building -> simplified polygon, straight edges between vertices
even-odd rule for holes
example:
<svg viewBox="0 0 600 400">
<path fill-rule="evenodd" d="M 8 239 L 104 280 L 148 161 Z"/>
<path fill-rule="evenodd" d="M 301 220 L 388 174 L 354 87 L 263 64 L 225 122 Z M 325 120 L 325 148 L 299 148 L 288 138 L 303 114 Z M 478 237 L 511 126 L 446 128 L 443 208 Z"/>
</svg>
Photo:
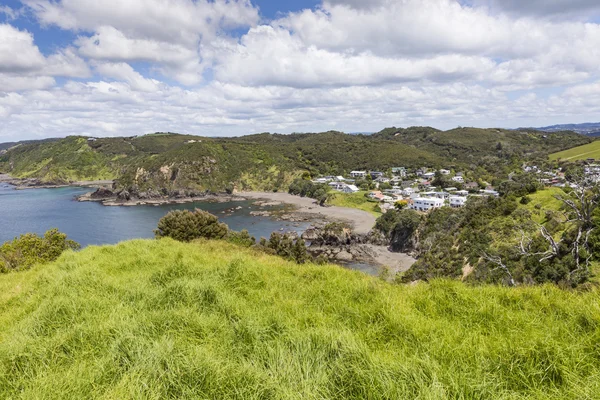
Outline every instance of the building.
<svg viewBox="0 0 600 400">
<path fill-rule="evenodd" d="M 468 196 L 469 192 L 466 190 L 459 190 L 461 191 L 456 191 L 454 194 L 458 196 L 464 197 Z"/>
<path fill-rule="evenodd" d="M 451 196 L 449 199 L 449 203 L 451 207 L 456 208 L 464 207 L 467 201 L 467 197 L 455 196 Z"/>
<path fill-rule="evenodd" d="M 437 198 L 431 198 L 420 197 L 413 199 L 413 203 L 411 206 L 411 208 L 418 211 L 427 212 L 431 210 L 436 208 L 440 208 L 444 206 L 444 200 Z"/>
<path fill-rule="evenodd" d="M 351 173 L 350 171 L 350 176 L 354 178 L 365 178 L 367 174 L 367 172 L 365 171 L 352 171 Z"/>
<path fill-rule="evenodd" d="M 393 168 L 392 169 L 392 173 L 394 176 L 398 176 L 402 178 L 407 176 L 407 172 L 405 167 L 395 167 Z"/>
<path fill-rule="evenodd" d="M 422 177 L 426 179 L 430 179 L 435 177 L 435 173 L 433 172 L 430 172 L 422 174 Z"/>
<path fill-rule="evenodd" d="M 355 193 L 359 191 L 359 189 L 357 186 L 353 185 L 346 185 L 340 190 L 344 193 Z"/>
<path fill-rule="evenodd" d="M 464 183 L 464 178 L 462 176 L 458 175 L 453 177 L 452 176 L 452 181 L 459 183 Z"/>
<path fill-rule="evenodd" d="M 448 175 L 452 172 L 451 171 L 444 169 L 440 169 L 439 172 L 443 175 Z"/>
<path fill-rule="evenodd" d="M 330 182 L 328 185 L 334 190 L 341 191 L 348 185 L 342 182 Z"/>
<path fill-rule="evenodd" d="M 375 180 L 384 176 L 384 172 L 372 171 L 371 170 L 370 175 L 373 180 Z"/>
</svg>

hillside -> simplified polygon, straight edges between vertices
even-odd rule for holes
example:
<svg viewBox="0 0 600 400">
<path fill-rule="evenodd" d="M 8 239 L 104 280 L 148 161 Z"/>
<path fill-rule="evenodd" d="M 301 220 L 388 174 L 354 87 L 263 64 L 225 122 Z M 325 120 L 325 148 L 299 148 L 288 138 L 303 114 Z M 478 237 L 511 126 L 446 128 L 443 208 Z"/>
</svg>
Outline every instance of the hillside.
<svg viewBox="0 0 600 400">
<path fill-rule="evenodd" d="M 600 141 L 595 141 L 588 144 L 576 147 L 563 151 L 550 154 L 550 159 L 555 160 L 572 161 L 585 160 L 589 158 L 594 159 L 600 159 Z"/>
<path fill-rule="evenodd" d="M 392 127 L 375 134 L 374 137 L 384 138 L 420 148 L 425 148 L 441 157 L 460 163 L 477 163 L 484 159 L 519 157 L 527 156 L 532 157 L 543 156 L 556 151 L 580 145 L 590 143 L 591 139 L 573 132 L 564 131 L 554 132 L 521 131 L 498 129 L 458 128 L 447 131 L 441 131 L 427 127 L 414 127 L 405 129 Z"/>
<path fill-rule="evenodd" d="M 562 124 L 549 126 L 538 128 L 529 128 L 543 131 L 550 132 L 565 131 L 567 130 L 576 132 L 581 134 L 595 137 L 600 136 L 600 123 L 583 123 L 579 124 Z"/>
<path fill-rule="evenodd" d="M 210 398 L 271 399 L 343 398 L 348 399 L 433 398 L 597 398 L 600 388 L 600 349 L 597 345 L 600 332 L 600 294 L 596 291 L 572 293 L 549 286 L 533 288 L 469 287 L 457 282 L 440 281 L 414 286 L 396 286 L 334 266 L 301 266 L 218 242 L 183 244 L 169 240 L 130 241 L 112 247 L 90 247 L 78 253 L 67 252 L 57 262 L 28 271 L 0 276 L 0 397 L 63 399 L 98 398 Z"/>
<path fill-rule="evenodd" d="M 267 133 L 233 138 L 213 138 L 165 133 L 123 138 L 100 138 L 70 137 L 55 141 L 23 144 L 0 156 L 0 171 L 21 178 L 36 178 L 44 182 L 65 183 L 70 181 L 116 179 L 120 188 L 157 195 L 182 190 L 209 191 L 222 191 L 228 188 L 242 190 L 286 190 L 292 181 L 306 171 L 314 176 L 322 174 L 344 174 L 354 169 L 387 170 L 394 166 L 439 168 L 444 167 L 469 168 L 473 164 L 490 172 L 489 179 L 493 179 L 501 170 L 505 176 L 515 165 L 520 166 L 523 157 L 546 156 L 551 152 L 589 142 L 589 138 L 572 133 L 542 134 L 538 132 L 523 132 L 468 128 L 442 132 L 429 127 L 404 129 L 389 128 L 375 135 L 350 135 L 339 132 L 331 132 L 284 135 Z"/>
</svg>

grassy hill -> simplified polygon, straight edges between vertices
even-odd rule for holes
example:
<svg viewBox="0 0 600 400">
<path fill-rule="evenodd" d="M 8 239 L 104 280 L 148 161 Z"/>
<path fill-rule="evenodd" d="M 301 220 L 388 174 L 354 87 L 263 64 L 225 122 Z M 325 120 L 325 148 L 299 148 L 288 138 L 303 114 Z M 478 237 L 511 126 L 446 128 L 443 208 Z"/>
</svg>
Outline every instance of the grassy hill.
<svg viewBox="0 0 600 400">
<path fill-rule="evenodd" d="M 550 159 L 553 160 L 574 161 L 583 160 L 590 158 L 595 159 L 600 159 L 600 141 L 595 141 L 590 143 L 559 152 L 554 153 L 550 155 Z"/>
<path fill-rule="evenodd" d="M 184 244 L 168 240 L 129 241 L 116 246 L 88 248 L 78 253 L 66 252 L 57 262 L 27 271 L 0 276 L 0 397 L 8 399 L 142 399 L 316 399 L 333 398 L 356 399 L 518 399 L 600 398 L 600 292 L 566 292 L 551 286 L 510 289 L 490 286 L 470 287 L 457 282 L 440 281 L 412 286 L 397 286 L 334 266 L 295 265 L 274 257 L 218 242 Z"/>
</svg>

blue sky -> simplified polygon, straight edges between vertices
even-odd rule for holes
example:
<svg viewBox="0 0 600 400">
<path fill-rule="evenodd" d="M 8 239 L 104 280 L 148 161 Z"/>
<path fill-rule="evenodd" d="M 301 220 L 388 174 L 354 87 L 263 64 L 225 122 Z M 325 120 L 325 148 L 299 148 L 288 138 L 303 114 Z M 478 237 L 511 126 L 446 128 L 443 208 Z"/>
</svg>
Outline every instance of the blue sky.
<svg viewBox="0 0 600 400">
<path fill-rule="evenodd" d="M 269 0 L 170 0 L 132 0 L 2 0 L 0 8 L 0 141 L 78 134 L 98 136 L 132 135 L 164 130 L 209 135 L 239 135 L 267 131 L 286 133 L 329 130 L 376 131 L 388 126 L 429 125 L 444 129 L 459 126 L 503 127 L 537 126 L 598 120 L 600 109 L 600 4 L 595 0 L 325 0 L 274 1 Z"/>
</svg>

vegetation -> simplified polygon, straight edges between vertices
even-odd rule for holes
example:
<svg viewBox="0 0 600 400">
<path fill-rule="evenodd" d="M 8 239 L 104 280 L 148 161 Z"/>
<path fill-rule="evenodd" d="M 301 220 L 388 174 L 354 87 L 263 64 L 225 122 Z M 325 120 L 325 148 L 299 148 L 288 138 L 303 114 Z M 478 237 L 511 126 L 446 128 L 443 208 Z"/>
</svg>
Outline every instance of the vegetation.
<svg viewBox="0 0 600 400">
<path fill-rule="evenodd" d="M 590 138 L 570 132 L 552 133 L 528 132 L 467 128 L 444 132 L 429 128 L 416 128 L 402 129 L 390 128 L 374 135 L 351 135 L 335 132 L 283 135 L 266 133 L 235 138 L 211 138 L 164 133 L 125 138 L 102 138 L 70 137 L 58 140 L 20 144 L 0 156 L 0 172 L 7 172 L 16 177 L 41 179 L 46 182 L 64 182 L 77 180 L 116 179 L 118 187 L 133 192 L 152 192 L 167 194 L 177 190 L 216 191 L 252 190 L 275 191 L 287 191 L 292 182 L 304 174 L 315 176 L 320 174 L 339 175 L 357 169 L 388 171 L 399 164 L 409 168 L 427 166 L 437 168 L 450 166 L 471 170 L 479 177 L 490 182 L 498 176 L 505 176 L 521 164 L 524 157 L 544 157 L 550 153 L 589 142 Z"/>
<path fill-rule="evenodd" d="M 593 142 L 576 147 L 566 150 L 550 154 L 550 159 L 552 160 L 573 161 L 577 161 L 589 159 L 600 159 L 600 141 L 595 141 Z"/>
<path fill-rule="evenodd" d="M 568 292 L 549 286 L 510 289 L 496 286 L 468 287 L 457 282 L 439 281 L 413 286 L 399 286 L 334 266 L 298 265 L 220 241 L 205 241 L 188 244 L 167 239 L 131 241 L 108 247 L 90 247 L 78 253 L 67 252 L 56 262 L 20 273 L 0 276 L 0 398 L 91 399 L 175 398 L 262 399 L 306 399 L 339 398 L 350 399 L 471 398 L 490 399 L 543 398 L 548 399 L 597 398 L 600 388 L 600 349 L 597 344 L 600 315 L 598 291 Z"/>
<path fill-rule="evenodd" d="M 169 212 L 167 215 L 160 219 L 155 234 L 157 238 L 169 237 L 176 240 L 186 242 L 202 238 L 207 239 L 222 239 L 226 237 L 229 230 L 226 224 L 220 223 L 217 217 L 201 209 L 195 209 L 194 211 L 184 210 L 177 210 Z"/>
<path fill-rule="evenodd" d="M 303 197 L 307 197 L 315 199 L 322 205 L 329 200 L 332 196 L 330 187 L 326 184 L 322 184 L 314 183 L 312 181 L 304 179 L 296 179 L 290 186 L 288 191 L 290 194 L 297 195 Z"/>
<path fill-rule="evenodd" d="M 57 229 L 53 229 L 46 232 L 43 237 L 37 235 L 32 233 L 25 234 L 13 240 L 0 245 L 0 273 L 24 270 L 32 267 L 33 265 L 47 263 L 56 260 L 66 250 L 74 250 L 80 247 L 78 243 L 68 239 L 66 234 L 60 233 Z"/>
<path fill-rule="evenodd" d="M 382 214 L 378 201 L 372 200 L 365 196 L 368 192 L 364 191 L 360 191 L 355 193 L 335 193 L 328 202 L 328 204 L 335 206 L 360 209 L 368 212 L 376 216 L 381 216 Z"/>
</svg>

